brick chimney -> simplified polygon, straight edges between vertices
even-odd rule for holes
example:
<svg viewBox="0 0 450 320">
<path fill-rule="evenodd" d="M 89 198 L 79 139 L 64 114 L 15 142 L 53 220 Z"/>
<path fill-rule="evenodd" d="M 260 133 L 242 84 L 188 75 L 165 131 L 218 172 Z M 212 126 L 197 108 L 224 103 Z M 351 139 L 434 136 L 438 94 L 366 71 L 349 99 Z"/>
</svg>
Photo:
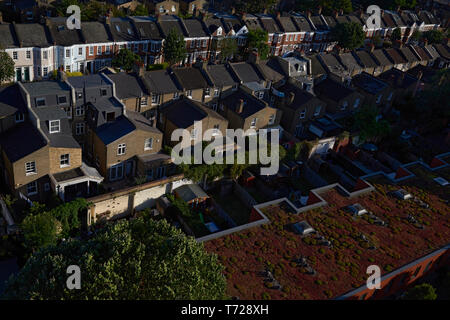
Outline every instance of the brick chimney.
<svg viewBox="0 0 450 320">
<path fill-rule="evenodd" d="M 140 61 L 136 61 L 133 65 L 133 72 L 135 72 L 139 77 L 143 77 L 145 72 L 145 70 L 144 63 Z"/>
<path fill-rule="evenodd" d="M 363 19 L 364 17 L 364 12 L 361 8 L 359 11 L 359 15 L 360 19 Z"/>
<path fill-rule="evenodd" d="M 1 11 L 0 13 L 0 24 L 4 23 L 3 22 L 3 16 Z"/>
<path fill-rule="evenodd" d="M 277 19 L 279 20 L 281 16 L 281 15 L 280 11 L 277 11 L 276 16 Z"/>
<path fill-rule="evenodd" d="M 288 104 L 292 104 L 294 101 L 295 97 L 295 93 L 291 91 L 289 92 L 288 93 L 288 98 L 287 100 Z"/>
<path fill-rule="evenodd" d="M 307 10 L 306 13 L 308 19 L 312 18 L 311 17 L 311 11 L 309 10 Z"/>
<path fill-rule="evenodd" d="M 373 53 L 375 48 L 375 44 L 373 43 L 371 43 L 370 46 L 370 52 Z"/>
<path fill-rule="evenodd" d="M 321 15 L 322 14 L 322 10 L 323 10 L 322 6 L 319 6 L 318 9 L 317 13 L 319 14 L 317 15 Z"/>
<path fill-rule="evenodd" d="M 337 10 L 334 10 L 333 13 L 335 18 L 336 18 L 340 15 L 339 14 Z"/>
<path fill-rule="evenodd" d="M 248 61 L 250 63 L 258 64 L 260 61 L 260 57 L 258 52 L 257 51 L 253 51 L 249 54 Z"/>
<path fill-rule="evenodd" d="M 340 15 L 343 15 L 344 14 L 344 10 L 342 9 L 340 9 Z"/>
<path fill-rule="evenodd" d="M 244 106 L 244 101 L 243 99 L 239 99 L 239 100 L 236 110 L 237 113 L 240 114 L 243 112 Z"/>
</svg>

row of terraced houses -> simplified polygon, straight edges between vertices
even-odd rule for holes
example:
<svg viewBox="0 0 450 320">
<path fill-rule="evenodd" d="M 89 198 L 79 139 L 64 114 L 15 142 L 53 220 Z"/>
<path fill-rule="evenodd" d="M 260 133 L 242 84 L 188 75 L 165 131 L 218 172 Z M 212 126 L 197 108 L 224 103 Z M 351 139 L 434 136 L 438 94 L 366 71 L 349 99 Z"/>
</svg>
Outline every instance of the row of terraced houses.
<svg viewBox="0 0 450 320">
<path fill-rule="evenodd" d="M 68 30 L 65 17 L 47 18 L 41 23 L 16 24 L 0 23 L 0 44 L 13 59 L 15 64 L 15 81 L 29 81 L 48 78 L 54 70 L 63 70 L 67 72 L 85 72 L 94 73 L 106 66 L 110 66 L 114 54 L 123 48 L 127 48 L 140 55 L 145 64 L 162 63 L 164 40 L 172 28 L 184 36 L 187 52 L 184 64 L 191 64 L 199 60 L 216 61 L 220 56 L 220 40 L 224 38 L 235 38 L 239 47 L 245 47 L 248 30 L 267 30 L 271 56 L 282 56 L 297 49 L 307 52 L 327 52 L 333 49 L 335 44 L 330 38 L 330 30 L 339 23 L 354 22 L 362 25 L 368 40 L 375 36 L 388 37 L 396 28 L 400 28 L 404 42 L 408 40 L 415 30 L 426 31 L 440 28 L 440 22 L 432 13 L 425 11 L 382 11 L 381 26 L 376 29 L 370 29 L 365 26 L 368 15 L 361 11 L 350 14 L 337 13 L 331 16 L 322 15 L 320 9 L 316 12 L 269 15 L 265 14 L 242 14 L 238 15 L 224 14 L 211 15 L 204 13 L 198 17 L 185 19 L 172 15 L 160 15 L 154 16 L 117 18 L 107 16 L 100 21 L 81 22 L 81 30 Z"/>
</svg>

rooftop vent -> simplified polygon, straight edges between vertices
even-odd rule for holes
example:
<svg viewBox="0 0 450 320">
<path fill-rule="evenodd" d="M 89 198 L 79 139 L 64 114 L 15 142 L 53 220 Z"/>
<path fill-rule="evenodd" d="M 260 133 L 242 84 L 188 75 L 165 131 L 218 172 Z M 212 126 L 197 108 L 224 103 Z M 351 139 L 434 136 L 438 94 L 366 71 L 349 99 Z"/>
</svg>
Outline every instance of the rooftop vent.
<svg viewBox="0 0 450 320">
<path fill-rule="evenodd" d="M 350 212 L 354 215 L 357 216 L 361 216 L 369 212 L 361 205 L 362 204 L 356 203 L 355 204 L 348 206 L 347 209 Z"/>
<path fill-rule="evenodd" d="M 292 227 L 294 231 L 295 232 L 301 235 L 307 235 L 313 233 L 315 230 L 305 221 L 301 221 L 303 222 L 298 222 L 293 224 Z"/>
<path fill-rule="evenodd" d="M 404 189 L 401 189 L 397 190 L 392 193 L 395 198 L 402 200 L 408 200 L 413 198 L 412 195 L 405 190 Z"/>
</svg>

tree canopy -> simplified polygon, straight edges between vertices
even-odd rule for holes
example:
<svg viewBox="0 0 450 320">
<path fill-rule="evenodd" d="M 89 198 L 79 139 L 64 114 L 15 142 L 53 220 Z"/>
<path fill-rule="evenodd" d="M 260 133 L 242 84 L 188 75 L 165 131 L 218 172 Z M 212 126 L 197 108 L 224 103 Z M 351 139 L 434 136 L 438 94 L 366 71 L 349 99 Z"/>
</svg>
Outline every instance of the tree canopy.
<svg viewBox="0 0 450 320">
<path fill-rule="evenodd" d="M 4 51 L 0 51 L 0 83 L 2 82 L 11 80 L 14 76 L 14 63 L 13 59 L 9 56 L 9 54 Z"/>
<path fill-rule="evenodd" d="M 355 115 L 355 124 L 356 128 L 360 130 L 359 136 L 361 141 L 373 141 L 375 142 L 384 137 L 390 133 L 390 125 L 388 121 L 384 120 L 376 120 L 379 113 L 376 107 L 366 105 L 361 108 Z"/>
<path fill-rule="evenodd" d="M 394 41 L 398 40 L 401 40 L 402 37 L 400 28 L 395 28 L 392 33 L 390 38 L 392 38 L 390 39 Z"/>
<path fill-rule="evenodd" d="M 178 33 L 175 29 L 171 29 L 168 34 L 167 39 L 166 37 L 164 48 L 164 57 L 165 61 L 169 63 L 169 65 L 173 65 L 183 61 L 186 55 L 186 48 L 184 39 L 183 35 Z"/>
<path fill-rule="evenodd" d="M 221 40 L 220 41 L 220 54 L 222 62 L 228 61 L 230 59 L 238 52 L 238 49 L 236 40 L 231 38 L 225 38 Z"/>
<path fill-rule="evenodd" d="M 349 50 L 353 50 L 361 47 L 364 45 L 365 35 L 361 25 L 352 21 L 351 23 L 346 23 L 338 24 L 331 30 L 331 35 L 334 41 L 337 41 L 339 46 Z"/>
<path fill-rule="evenodd" d="M 265 10 L 271 10 L 277 2 L 276 0 L 239 0 L 235 2 L 236 8 L 236 9 L 243 12 L 252 13 L 261 13 Z"/>
<path fill-rule="evenodd" d="M 423 38 L 428 40 L 428 44 L 434 44 L 441 43 L 444 38 L 444 34 L 442 31 L 438 30 L 431 30 L 424 33 L 423 34 Z"/>
<path fill-rule="evenodd" d="M 295 0 L 295 9 L 302 11 L 310 10 L 314 10 L 321 6 L 324 14 L 331 14 L 335 11 L 343 10 L 345 14 L 353 11 L 353 9 L 351 0 Z"/>
<path fill-rule="evenodd" d="M 422 283 L 424 284 L 417 285 L 407 291 L 403 298 L 403 300 L 436 300 L 437 296 L 436 291 L 434 287 L 427 283 Z"/>
<path fill-rule="evenodd" d="M 251 51 L 256 49 L 261 59 L 265 59 L 268 57 L 269 51 L 269 47 L 267 43 L 268 41 L 268 32 L 260 29 L 256 29 L 258 30 L 250 30 L 247 34 L 247 49 Z"/>
<path fill-rule="evenodd" d="M 10 299 L 53 299 L 57 300 L 86 299 L 159 299 L 163 300 L 176 299 L 198 300 L 205 299 L 225 299 L 226 281 L 222 273 L 224 268 L 218 261 L 217 256 L 206 252 L 203 245 L 191 237 L 187 237 L 179 230 L 173 227 L 166 220 L 154 221 L 148 215 L 144 215 L 131 221 L 124 220 L 108 225 L 87 241 L 73 240 L 64 242 L 57 246 L 49 246 L 33 254 L 18 274 L 7 282 L 3 298 Z M 73 290 L 66 289 L 67 269 L 71 265 L 79 266 L 81 273 L 81 289 Z"/>
<path fill-rule="evenodd" d="M 126 48 L 124 48 L 119 51 L 114 57 L 112 61 L 112 65 L 117 68 L 122 68 L 126 70 L 126 71 L 130 71 L 132 69 L 135 62 L 140 61 L 140 57 L 137 54 Z"/>
</svg>

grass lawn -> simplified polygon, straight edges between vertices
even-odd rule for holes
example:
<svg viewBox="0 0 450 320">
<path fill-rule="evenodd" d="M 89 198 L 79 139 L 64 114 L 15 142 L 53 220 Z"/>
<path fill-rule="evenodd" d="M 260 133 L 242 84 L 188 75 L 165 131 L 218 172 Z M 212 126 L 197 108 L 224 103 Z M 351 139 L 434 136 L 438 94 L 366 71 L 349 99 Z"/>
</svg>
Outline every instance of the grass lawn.
<svg viewBox="0 0 450 320">
<path fill-rule="evenodd" d="M 232 193 L 225 196 L 221 196 L 217 193 L 213 193 L 212 195 L 214 199 L 222 208 L 236 223 L 236 224 L 240 225 L 248 223 L 250 216 L 251 211 L 245 205 L 239 198 Z"/>
</svg>

